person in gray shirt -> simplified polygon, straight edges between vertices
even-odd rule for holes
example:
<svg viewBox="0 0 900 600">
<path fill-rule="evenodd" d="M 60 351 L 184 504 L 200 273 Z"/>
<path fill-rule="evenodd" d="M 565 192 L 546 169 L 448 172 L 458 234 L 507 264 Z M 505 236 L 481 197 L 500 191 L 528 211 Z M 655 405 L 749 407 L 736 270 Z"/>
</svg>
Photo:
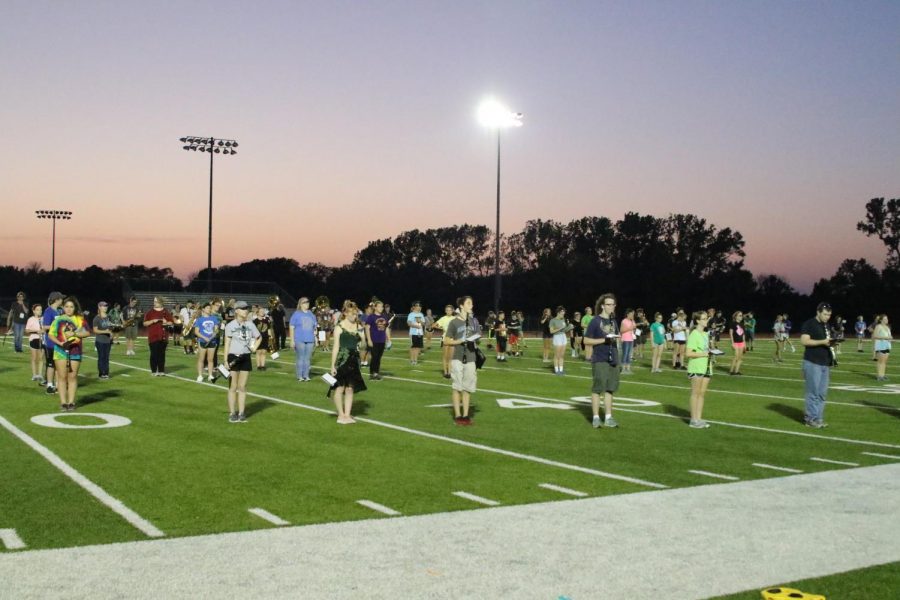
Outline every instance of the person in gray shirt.
<svg viewBox="0 0 900 600">
<path fill-rule="evenodd" d="M 453 348 L 450 366 L 450 374 L 455 422 L 459 425 L 471 425 L 471 419 L 469 413 L 471 394 L 475 393 L 477 383 L 475 341 L 470 339 L 480 333 L 480 327 L 473 315 L 473 301 L 470 295 L 457 299 L 458 315 L 448 324 L 443 341 L 444 345 Z"/>
<path fill-rule="evenodd" d="M 252 370 L 251 357 L 261 342 L 261 335 L 257 328 L 249 318 L 249 305 L 242 300 L 233 305 L 235 318 L 226 324 L 224 333 L 225 345 L 224 350 L 228 367 L 231 372 L 228 395 L 229 417 L 229 423 L 246 423 L 245 415 L 246 387 L 250 371 Z M 237 401 L 237 412 L 235 408 L 235 401 Z"/>
<path fill-rule="evenodd" d="M 98 313 L 93 320 L 93 328 L 95 336 L 95 347 L 97 351 L 98 363 L 98 374 L 100 379 L 109 379 L 110 354 L 112 341 L 112 330 L 113 324 L 112 320 L 108 314 L 108 303 L 104 301 L 98 302 Z"/>
</svg>

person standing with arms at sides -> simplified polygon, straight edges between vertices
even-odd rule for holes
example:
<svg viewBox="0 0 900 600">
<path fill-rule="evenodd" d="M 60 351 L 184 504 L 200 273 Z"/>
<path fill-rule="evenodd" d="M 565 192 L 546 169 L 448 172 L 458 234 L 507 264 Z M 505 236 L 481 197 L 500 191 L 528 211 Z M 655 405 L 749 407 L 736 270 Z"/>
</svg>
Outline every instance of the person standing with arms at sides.
<svg viewBox="0 0 900 600">
<path fill-rule="evenodd" d="M 193 334 L 193 321 L 195 317 L 195 305 L 192 300 L 188 300 L 185 306 L 181 308 L 179 316 L 181 323 L 181 330 L 183 350 L 184 354 L 192 354 L 195 350 L 195 338 Z M 176 325 L 176 332 L 179 326 Z"/>
<path fill-rule="evenodd" d="M 495 335 L 494 325 L 496 321 L 496 313 L 492 310 L 489 311 L 485 320 L 485 327 L 488 333 L 487 349 L 492 349 L 493 345 L 494 333 Z"/>
<path fill-rule="evenodd" d="M 255 314 L 252 316 L 251 320 L 261 334 L 261 340 L 255 352 L 256 358 L 256 367 L 258 371 L 266 371 L 266 357 L 267 351 L 270 346 L 270 341 L 273 346 L 277 348 L 277 342 L 271 317 L 267 313 L 267 309 L 261 306 L 255 306 Z"/>
<path fill-rule="evenodd" d="M 386 339 L 386 350 L 390 350 L 392 346 L 392 333 L 391 329 L 392 323 L 396 315 L 392 310 L 390 304 L 386 303 L 384 305 L 384 312 L 388 320 L 387 334 Z"/>
<path fill-rule="evenodd" d="M 226 325 L 224 336 L 224 351 L 230 375 L 229 389 L 227 394 L 229 413 L 229 423 L 246 423 L 245 411 L 247 382 L 252 369 L 251 356 L 259 347 L 261 340 L 261 334 L 249 317 L 249 305 L 243 301 L 238 301 L 232 305 L 235 318 Z"/>
<path fill-rule="evenodd" d="M 142 314 L 136 297 L 132 296 L 122 312 L 124 318 L 123 325 L 123 330 L 126 340 L 126 356 L 135 356 L 135 342 L 138 332 L 138 323 L 141 319 Z"/>
<path fill-rule="evenodd" d="M 424 324 L 425 334 L 425 346 L 424 351 L 427 351 L 431 349 L 433 333 L 433 327 L 435 320 L 431 309 L 429 308 L 425 310 Z"/>
<path fill-rule="evenodd" d="M 501 310 L 497 314 L 494 326 L 494 337 L 496 342 L 497 352 L 496 358 L 498 362 L 506 362 L 507 358 L 508 333 L 508 329 L 506 321 L 505 312 Z"/>
<path fill-rule="evenodd" d="M 98 365 L 98 373 L 99 379 L 105 380 L 110 378 L 109 372 L 110 368 L 110 359 L 112 340 L 112 321 L 108 314 L 108 303 L 104 301 L 98 302 L 98 313 L 93 319 L 93 332 L 95 336 L 95 346 L 97 351 Z"/>
<path fill-rule="evenodd" d="M 633 358 L 643 358 L 643 352 L 649 332 L 649 322 L 647 319 L 644 309 L 638 308 L 635 314 L 635 344 L 633 354 Z"/>
<path fill-rule="evenodd" d="M 687 330 L 686 315 L 684 311 L 679 309 L 676 318 L 672 323 L 672 333 L 674 345 L 673 358 L 673 369 L 682 369 L 686 370 L 685 361 L 685 347 L 687 339 Z"/>
<path fill-rule="evenodd" d="M 475 338 L 480 332 L 479 327 L 473 316 L 474 303 L 471 296 L 463 296 L 457 299 L 457 306 L 458 312 L 448 325 L 444 338 L 444 345 L 454 348 L 450 368 L 454 420 L 457 425 L 467 426 L 472 424 L 469 413 L 472 394 L 476 392 L 477 384 Z"/>
<path fill-rule="evenodd" d="M 193 332 L 198 344 L 197 375 L 197 382 L 202 384 L 204 367 L 206 367 L 208 375 L 208 381 L 213 384 L 216 379 L 216 361 L 215 357 L 219 343 L 219 330 L 220 318 L 218 313 L 213 313 L 211 304 L 206 302 L 202 305 L 200 315 L 194 320 Z"/>
<path fill-rule="evenodd" d="M 7 327 L 14 337 L 14 351 L 18 353 L 23 353 L 23 338 L 26 324 L 31 313 L 27 307 L 25 293 L 21 291 L 17 293 L 15 302 L 13 302 L 8 313 L 7 320 Z"/>
<path fill-rule="evenodd" d="M 420 352 L 423 347 L 424 321 L 424 316 L 421 310 L 421 305 L 418 301 L 413 303 L 411 310 L 407 317 L 407 324 L 409 328 L 410 342 L 411 340 L 410 351 L 410 365 L 417 365 Z"/>
<path fill-rule="evenodd" d="M 585 333 L 584 344 L 591 350 L 592 373 L 592 392 L 591 396 L 593 416 L 592 426 L 599 429 L 602 425 L 612 428 L 619 426 L 612 415 L 613 396 L 619 387 L 619 374 L 618 351 L 616 341 L 618 336 L 614 312 L 616 305 L 616 298 L 612 293 L 605 293 L 598 298 L 595 308 L 596 315 L 591 321 Z M 600 411 L 601 394 L 604 402 L 605 418 L 601 423 Z"/>
<path fill-rule="evenodd" d="M 24 333 L 29 336 L 29 344 L 31 357 L 32 381 L 36 381 L 40 382 L 44 381 L 43 372 L 45 364 L 45 360 L 42 341 L 43 331 L 41 324 L 41 318 L 43 311 L 41 304 L 34 304 L 31 308 L 31 315 L 27 321 Z"/>
<path fill-rule="evenodd" d="M 520 319 L 516 310 L 511 310 L 507 325 L 508 337 L 508 347 L 512 356 L 520 356 L 519 343 L 522 331 L 522 324 Z"/>
<path fill-rule="evenodd" d="M 581 319 L 581 324 L 583 333 L 585 333 L 590 323 L 593 319 L 593 308 L 589 306 L 585 306 L 584 313 Z M 583 359 L 588 361 L 589 357 L 585 344 L 582 336 L 581 345 L 581 351 L 583 354 Z"/>
<path fill-rule="evenodd" d="M 654 316 L 654 322 L 650 326 L 650 331 L 652 347 L 652 354 L 651 373 L 662 373 L 661 364 L 662 356 L 666 346 L 666 328 L 663 322 L 663 315 L 658 311 Z"/>
<path fill-rule="evenodd" d="M 886 365 L 890 354 L 892 338 L 889 322 L 887 315 L 884 314 L 876 316 L 872 337 L 874 344 L 877 361 L 876 368 L 876 381 L 887 381 L 886 373 Z"/>
<path fill-rule="evenodd" d="M 298 382 L 310 382 L 311 359 L 316 345 L 316 332 L 319 320 L 314 312 L 310 310 L 310 301 L 308 297 L 301 297 L 298 302 L 297 307 L 291 317 L 289 324 L 289 343 L 295 354 L 295 374 Z"/>
<path fill-rule="evenodd" d="M 783 362 L 783 354 L 785 335 L 785 328 L 782 314 L 777 314 L 773 326 L 773 339 L 775 347 L 773 362 L 779 363 Z"/>
<path fill-rule="evenodd" d="M 582 344 L 584 330 L 581 324 L 582 315 L 577 310 L 573 315 L 573 317 L 570 323 L 572 326 L 572 331 L 570 339 L 571 355 L 572 358 L 578 358 Z"/>
<path fill-rule="evenodd" d="M 44 331 L 44 350 L 46 361 L 46 382 L 47 384 L 46 393 L 51 395 L 57 393 L 57 388 L 55 384 L 55 355 L 54 353 L 55 345 L 50 335 L 50 329 L 53 322 L 60 312 L 60 308 L 62 304 L 64 297 L 61 292 L 54 291 L 49 294 L 47 307 L 43 312 L 41 319 L 42 330 Z"/>
<path fill-rule="evenodd" d="M 751 352 L 753 349 L 755 337 L 756 320 L 753 311 L 749 311 L 745 314 L 744 323 L 745 337 L 746 345 L 745 352 Z"/>
<path fill-rule="evenodd" d="M 110 309 L 109 314 L 112 325 L 113 334 L 112 335 L 112 344 L 119 344 L 118 337 L 123 327 L 123 322 L 122 309 L 120 303 L 114 303 L 112 308 Z"/>
<path fill-rule="evenodd" d="M 710 425 L 702 419 L 702 415 L 705 395 L 712 375 L 712 366 L 710 362 L 710 336 L 706 329 L 709 319 L 708 312 L 700 310 L 693 313 L 692 318 L 694 327 L 686 344 L 686 351 L 685 355 L 689 360 L 687 370 L 691 384 L 690 409 L 690 428 L 707 429 Z"/>
<path fill-rule="evenodd" d="M 804 349 L 802 368 L 805 384 L 805 424 L 810 427 L 818 429 L 827 427 L 824 418 L 824 411 L 830 377 L 830 368 L 834 363 L 831 348 L 832 342 L 828 325 L 832 311 L 830 304 L 824 302 L 817 305 L 816 316 L 804 322 L 801 331 L 800 342 Z"/>
<path fill-rule="evenodd" d="M 272 331 L 269 333 L 274 334 L 274 347 L 276 351 L 284 349 L 286 346 L 287 328 L 285 324 L 286 316 L 286 312 L 283 304 L 278 297 L 276 299 L 275 305 L 269 313 Z"/>
<path fill-rule="evenodd" d="M 369 316 L 373 314 L 374 310 L 374 303 L 375 299 L 373 299 L 365 308 L 363 312 L 358 315 L 358 323 L 364 328 L 368 320 Z M 363 338 L 366 343 L 361 353 L 360 366 L 369 366 L 370 359 L 372 352 L 372 348 L 367 338 Z"/>
<path fill-rule="evenodd" d="M 733 315 L 729 330 L 734 354 L 729 373 L 731 375 L 742 375 L 740 369 L 745 348 L 745 337 L 746 331 L 744 327 L 744 317 L 742 311 L 736 311 Z"/>
<path fill-rule="evenodd" d="M 854 327 L 856 335 L 857 343 L 857 352 L 863 352 L 862 344 L 865 338 L 865 334 L 867 329 L 867 325 L 862 315 L 859 315 L 855 323 Z"/>
<path fill-rule="evenodd" d="M 372 348 L 372 357 L 370 367 L 370 379 L 378 381 L 382 379 L 380 372 L 381 361 L 385 348 L 387 337 L 387 317 L 384 311 L 384 304 L 379 300 L 375 300 L 373 314 L 368 315 L 364 324 L 367 344 Z"/>
<path fill-rule="evenodd" d="M 622 367 L 621 374 L 632 374 L 631 365 L 634 346 L 636 325 L 634 319 L 634 310 L 630 308 L 625 311 L 625 318 L 621 321 L 620 328 L 622 347 Z"/>
<path fill-rule="evenodd" d="M 166 350 L 168 335 L 166 329 L 173 321 L 171 313 L 164 307 L 162 297 L 153 297 L 153 308 L 146 313 L 143 318 L 143 324 L 147 329 L 147 336 L 150 349 L 150 369 L 153 376 L 165 376 Z"/>
<path fill-rule="evenodd" d="M 444 340 L 449 323 L 454 319 L 454 307 L 449 304 L 445 306 L 445 314 L 435 322 L 434 328 L 440 332 L 442 338 L 441 342 L 443 378 L 450 379 L 450 367 L 453 351 L 453 347 L 444 343 Z"/>
<path fill-rule="evenodd" d="M 792 353 L 795 352 L 795 348 L 793 344 L 790 339 L 790 335 L 792 330 L 792 323 L 787 313 L 785 313 L 783 322 L 784 326 L 784 343 L 785 347 L 789 347 Z"/>
<path fill-rule="evenodd" d="M 546 363 L 550 362 L 550 355 L 552 344 L 552 334 L 550 330 L 550 320 L 552 319 L 551 308 L 545 308 L 542 312 L 540 323 L 543 347 L 543 362 Z"/>
<path fill-rule="evenodd" d="M 564 367 L 565 351 L 568 344 L 568 334 L 570 327 L 565 318 L 565 308 L 559 305 L 556 310 L 556 316 L 549 323 L 549 330 L 552 336 L 551 339 L 554 353 L 553 358 L 554 374 L 558 375 L 564 375 Z"/>
<path fill-rule="evenodd" d="M 75 409 L 75 401 L 78 385 L 77 376 L 82 358 L 83 338 L 88 336 L 89 332 L 85 329 L 80 307 L 76 298 L 71 296 L 65 299 L 62 305 L 64 311 L 55 317 L 49 329 L 49 336 L 54 342 L 53 351 L 62 411 L 71 411 Z"/>
<path fill-rule="evenodd" d="M 367 389 L 360 370 L 359 355 L 358 347 L 360 342 L 365 342 L 365 330 L 358 321 L 359 312 L 356 303 L 350 300 L 345 300 L 342 307 L 341 319 L 336 325 L 334 331 L 334 340 L 331 361 L 331 374 L 336 380 L 329 390 L 329 396 L 333 391 L 338 424 L 352 424 L 356 421 L 352 416 L 352 407 L 354 395 Z"/>
</svg>

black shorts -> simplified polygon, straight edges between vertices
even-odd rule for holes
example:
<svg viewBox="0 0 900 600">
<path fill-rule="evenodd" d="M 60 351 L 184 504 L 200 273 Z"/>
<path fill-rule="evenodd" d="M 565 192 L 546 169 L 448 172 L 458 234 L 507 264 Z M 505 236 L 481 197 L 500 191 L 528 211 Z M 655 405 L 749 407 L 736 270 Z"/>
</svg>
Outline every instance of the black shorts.
<svg viewBox="0 0 900 600">
<path fill-rule="evenodd" d="M 685 345 L 687 341 L 683 340 L 674 340 L 674 343 L 678 345 Z"/>
<path fill-rule="evenodd" d="M 30 340 L 29 343 L 30 348 L 36 350 L 40 350 L 42 346 L 41 345 L 41 340 L 39 339 L 33 339 L 35 340 Z"/>
<path fill-rule="evenodd" d="M 696 373 L 689 373 L 688 376 L 689 379 L 700 378 L 711 378 L 711 374 L 706 373 L 702 374 Z"/>
<path fill-rule="evenodd" d="M 883 354 L 887 355 L 890 354 L 890 349 L 885 349 L 887 350 L 878 350 L 877 349 L 876 354 Z"/>
<path fill-rule="evenodd" d="M 507 349 L 507 336 L 498 336 L 496 339 L 498 352 L 505 353 Z"/>
<path fill-rule="evenodd" d="M 46 368 L 55 368 L 54 355 L 53 348 L 53 344 L 49 344 L 44 347 L 45 358 L 46 360 Z"/>
<path fill-rule="evenodd" d="M 424 347 L 423 340 L 423 336 L 419 335 L 410 335 L 411 344 L 411 348 L 418 348 L 420 349 Z"/>
<path fill-rule="evenodd" d="M 229 354 L 227 358 L 227 364 L 230 371 L 252 371 L 251 356 L 249 353 L 239 355 Z"/>
</svg>

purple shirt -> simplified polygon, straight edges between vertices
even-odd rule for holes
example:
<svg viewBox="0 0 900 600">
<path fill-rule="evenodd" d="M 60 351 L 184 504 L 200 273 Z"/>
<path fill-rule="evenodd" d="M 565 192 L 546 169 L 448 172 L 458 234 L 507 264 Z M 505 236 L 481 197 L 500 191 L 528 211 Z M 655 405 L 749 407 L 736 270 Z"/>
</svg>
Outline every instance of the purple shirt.
<svg viewBox="0 0 900 600">
<path fill-rule="evenodd" d="M 388 317 L 386 313 L 379 314 L 373 313 L 366 318 L 365 323 L 370 327 L 370 336 L 373 343 L 386 343 L 388 321 Z"/>
</svg>

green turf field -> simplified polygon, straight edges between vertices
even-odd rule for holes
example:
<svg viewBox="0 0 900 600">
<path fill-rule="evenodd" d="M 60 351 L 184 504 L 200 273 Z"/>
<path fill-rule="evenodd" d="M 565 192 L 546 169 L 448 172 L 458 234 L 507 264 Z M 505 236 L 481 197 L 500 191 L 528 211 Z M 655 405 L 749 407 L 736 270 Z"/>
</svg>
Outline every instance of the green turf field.
<svg viewBox="0 0 900 600">
<path fill-rule="evenodd" d="M 170 344 L 166 378 L 149 376 L 147 346 L 139 344 L 136 357 L 124 357 L 124 346 L 113 346 L 111 380 L 96 379 L 96 362 L 86 352 L 76 414 L 56 416 L 57 423 L 84 425 L 104 423 L 84 412 L 124 416 L 131 424 L 113 428 L 52 428 L 31 422 L 33 416 L 57 413 L 58 400 L 29 380 L 28 355 L 0 350 L 1 417 L 10 425 L 0 432 L 4 474 L 0 495 L 0 529 L 14 529 L 29 550 L 146 539 L 155 533 L 145 525 L 136 525 L 107 507 L 9 431 L 21 430 L 165 536 L 183 536 L 274 527 L 272 523 L 248 510 L 258 507 L 292 525 L 389 517 L 358 502 L 364 499 L 405 515 L 477 509 L 484 504 L 454 493 L 462 492 L 504 505 L 571 499 L 572 492 L 595 496 L 765 478 L 900 461 L 900 385 L 876 382 L 870 351 L 854 353 L 850 343 L 833 373 L 824 431 L 803 426 L 803 384 L 799 369 L 801 353 L 787 354 L 784 364 L 773 364 L 770 343 L 763 341 L 745 359 L 742 378 L 726 375 L 731 356 L 721 357 L 707 397 L 704 417 L 712 423 L 710 430 L 692 430 L 685 424 L 690 387 L 683 371 L 649 374 L 649 351 L 635 362 L 635 375 L 623 376 L 615 412 L 620 428 L 594 430 L 590 425 L 590 366 L 580 360 L 567 358 L 566 376 L 556 376 L 540 357 L 539 341 L 532 341 L 524 357 L 497 364 L 491 356 L 479 375 L 472 428 L 456 426 L 451 418 L 449 382 L 441 377 L 439 349 L 425 353 L 418 366 L 409 365 L 403 339 L 384 355 L 381 382 L 369 382 L 369 390 L 358 395 L 354 408 L 357 425 L 337 426 L 322 381 L 300 383 L 294 378 L 293 355 L 289 350 L 266 371 L 250 374 L 247 424 L 228 424 L 224 384 L 196 384 L 195 360 Z M 321 373 L 331 356 L 316 352 L 313 374 Z M 900 369 L 889 364 L 888 375 L 900 382 Z"/>
</svg>

